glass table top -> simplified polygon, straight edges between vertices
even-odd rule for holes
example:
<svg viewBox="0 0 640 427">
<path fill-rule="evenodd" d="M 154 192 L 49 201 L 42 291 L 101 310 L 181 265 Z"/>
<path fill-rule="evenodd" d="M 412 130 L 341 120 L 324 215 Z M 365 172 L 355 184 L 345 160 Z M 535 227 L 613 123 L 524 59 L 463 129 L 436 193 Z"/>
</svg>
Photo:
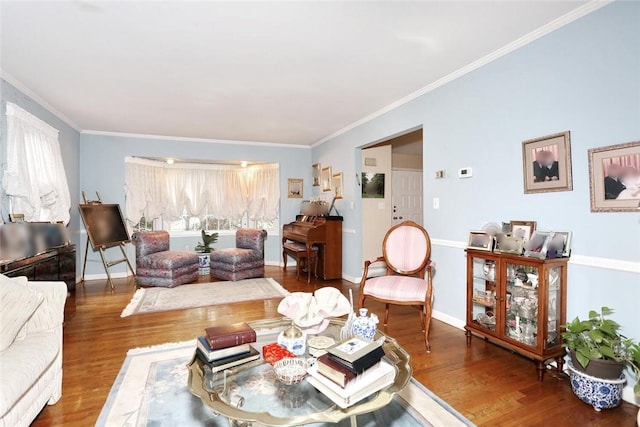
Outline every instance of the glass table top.
<svg viewBox="0 0 640 427">
<path fill-rule="evenodd" d="M 346 418 L 376 410 L 386 405 L 393 399 L 394 395 L 406 386 L 412 375 L 409 354 L 397 344 L 395 340 L 377 330 L 375 339 L 385 337 L 383 347 L 386 359 L 395 366 L 396 372 L 394 384 L 343 410 L 305 380 L 296 385 L 285 385 L 278 381 L 271 365 L 261 359 L 220 372 L 214 373 L 205 368 L 205 363 L 195 356 L 189 365 L 188 388 L 216 413 L 234 420 L 239 420 L 260 425 L 282 426 L 289 425 L 301 425 L 320 422 L 338 422 Z M 276 342 L 278 334 L 292 324 L 289 319 L 284 318 L 248 322 L 257 332 L 257 342 L 251 345 L 261 352 L 264 345 Z M 345 324 L 340 320 L 332 320 L 327 329 L 320 334 L 339 340 L 341 327 Z"/>
</svg>

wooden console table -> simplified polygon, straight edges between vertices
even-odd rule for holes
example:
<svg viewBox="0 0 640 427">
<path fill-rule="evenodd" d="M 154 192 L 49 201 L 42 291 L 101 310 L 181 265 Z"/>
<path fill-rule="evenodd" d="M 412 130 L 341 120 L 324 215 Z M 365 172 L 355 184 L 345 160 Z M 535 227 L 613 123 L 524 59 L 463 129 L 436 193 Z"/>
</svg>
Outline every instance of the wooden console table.
<svg viewBox="0 0 640 427">
<path fill-rule="evenodd" d="M 75 245 L 71 244 L 57 248 L 48 250 L 40 254 L 7 263 L 0 266 L 0 273 L 10 277 L 25 276 L 31 281 L 64 281 L 67 285 L 69 291 L 75 291 L 76 267 L 76 250 Z"/>
</svg>

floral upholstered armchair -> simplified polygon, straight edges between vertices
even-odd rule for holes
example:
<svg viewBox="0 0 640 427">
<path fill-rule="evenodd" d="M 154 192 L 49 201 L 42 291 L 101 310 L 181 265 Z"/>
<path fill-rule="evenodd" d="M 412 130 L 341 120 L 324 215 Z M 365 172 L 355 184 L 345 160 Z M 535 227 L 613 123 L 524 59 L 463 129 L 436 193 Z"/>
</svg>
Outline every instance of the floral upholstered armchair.
<svg viewBox="0 0 640 427">
<path fill-rule="evenodd" d="M 218 249 L 210 253 L 210 275 L 215 278 L 234 281 L 249 278 L 260 277 L 264 277 L 264 242 L 267 236 L 267 231 L 262 229 L 242 228 L 237 230 L 236 235 L 236 248 Z"/>
<path fill-rule="evenodd" d="M 165 231 L 159 231 L 137 232 L 133 234 L 132 239 L 136 249 L 136 280 L 139 285 L 152 286 L 173 287 L 195 281 L 198 277 L 198 256 L 195 252 L 181 251 L 171 251 L 169 233 Z"/>
</svg>

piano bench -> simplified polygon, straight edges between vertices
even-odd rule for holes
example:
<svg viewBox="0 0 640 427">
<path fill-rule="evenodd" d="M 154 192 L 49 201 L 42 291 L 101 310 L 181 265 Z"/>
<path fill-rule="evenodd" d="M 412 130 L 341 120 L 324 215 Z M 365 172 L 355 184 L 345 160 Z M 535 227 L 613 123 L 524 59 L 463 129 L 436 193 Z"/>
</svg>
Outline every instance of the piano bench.
<svg viewBox="0 0 640 427">
<path fill-rule="evenodd" d="M 307 282 L 310 283 L 311 279 L 311 267 L 310 269 L 311 262 L 314 262 L 314 274 L 317 279 L 318 249 L 319 251 L 317 244 L 310 247 L 310 254 L 308 254 L 306 245 L 298 242 L 288 241 L 283 244 L 283 260 L 285 270 L 287 265 L 287 256 L 290 256 L 296 259 L 296 277 L 298 281 L 300 277 L 300 272 L 306 262 L 308 279 Z"/>
</svg>

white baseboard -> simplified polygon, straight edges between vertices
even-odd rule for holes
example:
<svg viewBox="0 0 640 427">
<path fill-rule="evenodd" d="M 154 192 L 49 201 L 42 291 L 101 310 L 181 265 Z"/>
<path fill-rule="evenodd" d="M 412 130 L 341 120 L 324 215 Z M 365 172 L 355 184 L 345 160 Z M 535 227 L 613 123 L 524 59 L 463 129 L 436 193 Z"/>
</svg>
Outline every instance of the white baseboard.
<svg viewBox="0 0 640 427">
<path fill-rule="evenodd" d="M 464 320 L 459 319 L 437 310 L 433 310 L 432 314 L 432 318 L 434 318 L 458 329 L 463 330 L 466 323 Z"/>
</svg>

